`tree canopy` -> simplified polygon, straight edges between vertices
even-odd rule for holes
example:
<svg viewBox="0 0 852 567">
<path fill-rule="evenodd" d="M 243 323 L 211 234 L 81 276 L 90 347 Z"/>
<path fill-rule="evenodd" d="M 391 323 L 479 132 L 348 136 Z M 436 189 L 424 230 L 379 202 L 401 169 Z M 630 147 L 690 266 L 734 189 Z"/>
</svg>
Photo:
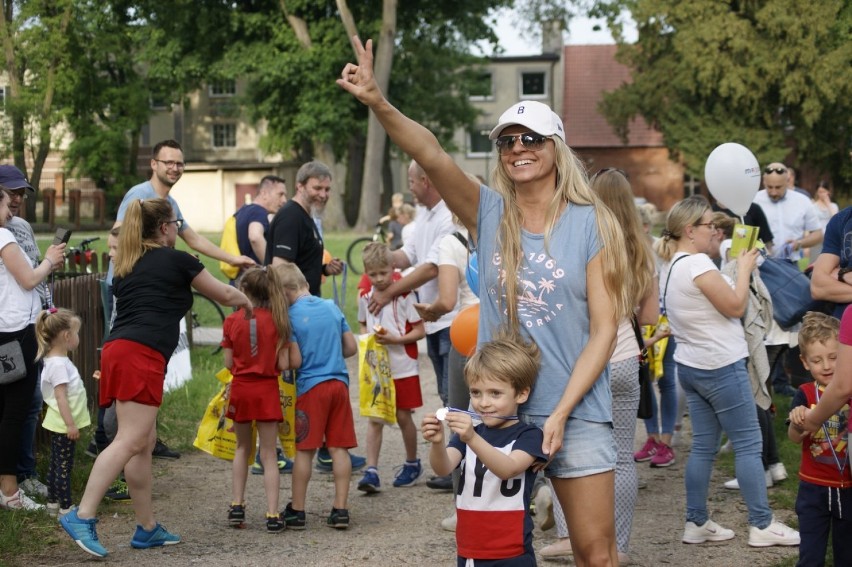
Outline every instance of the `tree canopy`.
<svg viewBox="0 0 852 567">
<path fill-rule="evenodd" d="M 620 0 L 599 5 L 613 22 L 622 11 L 628 9 L 639 30 L 636 44 L 621 43 L 617 58 L 632 70 L 632 82 L 606 95 L 600 108 L 620 134 L 626 137 L 629 120 L 638 115 L 660 130 L 670 151 L 683 162 L 690 173 L 702 178 L 704 161 L 715 146 L 726 141 L 736 141 L 752 149 L 761 164 L 777 161 L 808 168 L 833 178 L 836 185 L 852 182 L 852 4 L 847 0 L 825 0 L 804 5 L 796 0 L 691 0 Z"/>
</svg>

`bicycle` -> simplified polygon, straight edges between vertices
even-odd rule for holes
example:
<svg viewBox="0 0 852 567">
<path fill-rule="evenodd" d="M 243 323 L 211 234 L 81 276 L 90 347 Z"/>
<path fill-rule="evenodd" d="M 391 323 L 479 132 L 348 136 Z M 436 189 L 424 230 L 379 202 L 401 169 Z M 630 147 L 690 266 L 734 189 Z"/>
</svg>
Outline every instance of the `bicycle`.
<svg viewBox="0 0 852 567">
<path fill-rule="evenodd" d="M 226 316 L 219 304 L 196 291 L 193 291 L 193 304 L 189 314 L 194 346 L 203 346 L 209 350 L 209 354 L 216 355 L 221 351 L 221 330 Z M 211 332 L 209 337 L 201 336 L 200 329 L 205 329 L 204 333 L 207 333 L 206 329 L 216 329 L 218 333 Z"/>
<path fill-rule="evenodd" d="M 91 249 L 91 243 L 101 239 L 96 236 L 81 240 L 78 248 L 71 247 L 66 249 L 65 256 L 65 271 L 71 273 L 92 273 L 97 271 L 97 251 Z"/>
<path fill-rule="evenodd" d="M 362 258 L 363 249 L 368 244 L 372 242 L 377 242 L 388 243 L 388 235 L 384 223 L 378 222 L 372 236 L 356 238 L 348 247 L 346 254 L 347 263 L 349 268 L 354 274 L 358 275 L 362 274 L 364 270 Z"/>
</svg>

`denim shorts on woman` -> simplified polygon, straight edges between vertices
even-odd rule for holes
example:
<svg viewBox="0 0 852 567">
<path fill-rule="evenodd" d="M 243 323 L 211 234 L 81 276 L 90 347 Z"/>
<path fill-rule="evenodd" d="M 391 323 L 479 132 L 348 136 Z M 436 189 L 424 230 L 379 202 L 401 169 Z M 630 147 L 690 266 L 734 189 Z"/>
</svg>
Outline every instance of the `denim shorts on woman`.
<svg viewBox="0 0 852 567">
<path fill-rule="evenodd" d="M 545 477 L 574 478 L 593 475 L 614 470 L 616 465 L 616 450 L 611 423 L 593 422 L 569 417 L 566 423 L 562 447 L 545 469 Z M 528 415 L 520 415 L 521 421 L 543 428 L 548 416 Z"/>
</svg>

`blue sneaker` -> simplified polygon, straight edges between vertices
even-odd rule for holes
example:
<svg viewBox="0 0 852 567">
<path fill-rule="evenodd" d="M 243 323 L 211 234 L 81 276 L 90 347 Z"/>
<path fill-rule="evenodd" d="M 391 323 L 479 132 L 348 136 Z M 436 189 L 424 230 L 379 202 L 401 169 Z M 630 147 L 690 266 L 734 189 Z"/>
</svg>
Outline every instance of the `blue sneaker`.
<svg viewBox="0 0 852 567">
<path fill-rule="evenodd" d="M 293 461 L 284 456 L 282 448 L 277 448 L 277 463 L 279 471 L 279 474 L 292 474 L 293 466 Z M 260 460 L 259 450 L 256 454 L 255 462 L 251 465 L 250 470 L 251 474 L 256 475 L 262 475 L 264 472 L 263 466 Z"/>
<path fill-rule="evenodd" d="M 376 493 L 380 491 L 380 480 L 377 471 L 374 467 L 369 467 L 364 473 L 362 478 L 357 485 L 357 489 L 363 492 L 370 494 Z"/>
<path fill-rule="evenodd" d="M 412 486 L 421 475 L 422 473 L 422 467 L 419 459 L 418 458 L 414 464 L 408 462 L 404 463 L 401 467 L 397 467 L 397 471 L 392 486 L 397 487 Z"/>
<path fill-rule="evenodd" d="M 326 447 L 322 447 L 318 450 L 317 459 L 315 466 L 316 470 L 323 473 L 329 473 L 333 472 L 332 461 L 330 454 Z M 361 456 L 354 455 L 350 453 L 351 466 L 353 473 L 362 469 L 366 466 L 366 458 Z"/>
<path fill-rule="evenodd" d="M 146 531 L 143 527 L 138 525 L 131 542 L 132 547 L 138 549 L 144 549 L 180 543 L 181 539 L 179 535 L 170 533 L 158 523 L 151 531 Z"/>
<path fill-rule="evenodd" d="M 82 549 L 88 553 L 97 557 L 106 557 L 109 553 L 100 543 L 97 535 L 95 526 L 98 521 L 96 518 L 90 519 L 82 519 L 77 516 L 77 507 L 73 507 L 70 511 L 58 519 L 63 528 Z"/>
</svg>

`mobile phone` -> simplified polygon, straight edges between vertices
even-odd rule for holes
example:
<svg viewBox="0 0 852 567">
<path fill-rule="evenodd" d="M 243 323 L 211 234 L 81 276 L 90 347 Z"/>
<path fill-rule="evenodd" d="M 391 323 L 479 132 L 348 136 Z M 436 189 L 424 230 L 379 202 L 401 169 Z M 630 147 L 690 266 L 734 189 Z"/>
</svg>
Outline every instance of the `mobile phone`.
<svg viewBox="0 0 852 567">
<path fill-rule="evenodd" d="M 67 244 L 70 239 L 72 232 L 71 230 L 59 227 L 56 231 L 52 244 L 55 245 L 63 244 L 63 243 Z"/>
</svg>

